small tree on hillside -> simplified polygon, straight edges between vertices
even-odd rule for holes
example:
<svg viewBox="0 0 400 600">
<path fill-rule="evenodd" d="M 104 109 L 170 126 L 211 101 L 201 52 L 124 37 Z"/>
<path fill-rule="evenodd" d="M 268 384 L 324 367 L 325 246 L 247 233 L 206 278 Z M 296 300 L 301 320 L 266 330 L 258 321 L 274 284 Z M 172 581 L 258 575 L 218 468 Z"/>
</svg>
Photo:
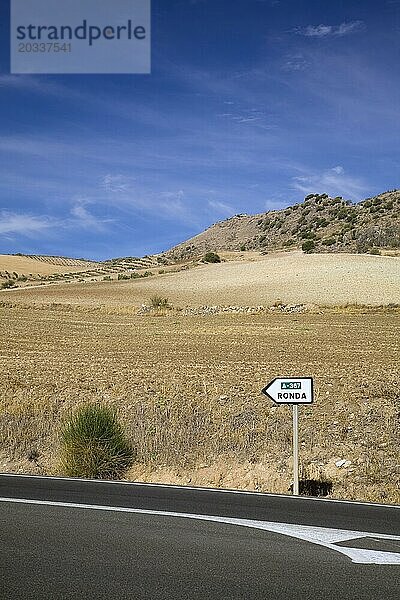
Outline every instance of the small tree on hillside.
<svg viewBox="0 0 400 600">
<path fill-rule="evenodd" d="M 204 255 L 203 260 L 203 262 L 208 263 L 220 263 L 221 261 L 221 259 L 219 255 L 213 252 L 208 252 Z"/>
<path fill-rule="evenodd" d="M 314 241 L 309 239 L 310 240 L 306 240 L 302 245 L 302 250 L 306 253 L 312 253 L 315 248 L 315 243 Z"/>
</svg>

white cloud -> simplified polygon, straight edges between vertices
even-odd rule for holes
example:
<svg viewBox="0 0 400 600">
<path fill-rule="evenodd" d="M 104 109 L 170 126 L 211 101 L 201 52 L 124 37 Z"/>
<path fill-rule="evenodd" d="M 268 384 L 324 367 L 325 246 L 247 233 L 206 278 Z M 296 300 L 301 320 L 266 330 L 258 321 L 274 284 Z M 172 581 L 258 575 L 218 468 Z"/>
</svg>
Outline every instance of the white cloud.
<svg viewBox="0 0 400 600">
<path fill-rule="evenodd" d="M 356 21 L 354 22 L 346 23 L 342 23 L 335 31 L 335 35 L 341 36 L 360 31 L 364 29 L 365 28 L 365 24 L 361 21 Z"/>
<path fill-rule="evenodd" d="M 39 234 L 53 226 L 54 224 L 53 220 L 45 216 L 36 216 L 24 213 L 14 213 L 6 211 L 0 211 L 0 233 L 6 236 L 15 235 L 33 236 Z"/>
<path fill-rule="evenodd" d="M 85 199 L 77 199 L 75 203 L 70 212 L 73 218 L 71 225 L 93 230 L 100 231 L 104 231 L 105 229 L 104 224 L 111 221 L 110 219 L 100 219 L 91 213 L 86 207 L 90 202 Z"/>
<path fill-rule="evenodd" d="M 283 70 L 288 71 L 304 71 L 308 67 L 310 63 L 306 60 L 302 54 L 292 54 L 286 56 L 284 60 L 283 66 Z"/>
<path fill-rule="evenodd" d="M 233 207 L 226 203 L 216 200 L 210 200 L 208 201 L 208 205 L 212 210 L 212 211 L 218 214 L 222 214 L 224 216 L 230 215 L 234 214 L 235 210 Z"/>
<path fill-rule="evenodd" d="M 332 171 L 338 174 L 344 174 L 344 168 L 342 166 L 338 165 L 338 166 L 332 168 Z"/>
<path fill-rule="evenodd" d="M 269 123 L 266 113 L 261 110 L 257 108 L 244 108 L 238 107 L 237 112 L 230 112 L 218 113 L 216 116 L 219 118 L 223 118 L 233 122 L 240 125 L 250 125 L 265 130 L 273 128 Z"/>
<path fill-rule="evenodd" d="M 119 193 L 129 191 L 132 184 L 136 179 L 132 177 L 127 177 L 123 175 L 118 174 L 114 175 L 108 174 L 104 176 L 102 181 L 102 185 L 107 192 L 114 193 Z"/>
<path fill-rule="evenodd" d="M 120 174 L 109 174 L 102 178 L 101 185 L 105 192 L 105 198 L 97 198 L 98 201 L 106 202 L 111 206 L 126 213 L 136 212 L 145 215 L 156 215 L 160 218 L 167 219 L 177 219 L 188 222 L 193 222 L 193 216 L 190 209 L 190 204 L 185 196 L 185 191 L 181 189 L 162 191 L 150 191 L 144 187 L 133 177 Z"/>
<path fill-rule="evenodd" d="M 309 25 L 303 30 L 298 33 L 301 33 L 307 37 L 324 37 L 332 34 L 333 32 L 333 27 L 320 24 L 321 25 L 315 26 Z"/>
<path fill-rule="evenodd" d="M 343 166 L 337 166 L 330 169 L 317 173 L 300 175 L 292 178 L 292 188 L 305 194 L 314 193 L 327 193 L 333 197 L 340 195 L 348 199 L 355 201 L 361 200 L 368 191 L 367 185 L 359 178 L 350 176 L 346 174 Z"/>
<path fill-rule="evenodd" d="M 308 37 L 323 38 L 331 36 L 340 37 L 363 30 L 366 27 L 363 21 L 357 20 L 359 21 L 345 22 L 339 25 L 326 25 L 322 24 L 316 25 L 309 25 L 305 27 L 299 27 L 295 29 L 295 33 Z"/>
<path fill-rule="evenodd" d="M 105 223 L 110 222 L 110 219 L 100 219 L 89 212 L 86 207 L 89 202 L 83 199 L 77 199 L 70 210 L 69 214 L 66 218 L 43 215 L 34 215 L 27 213 L 17 213 L 4 210 L 0 212 L 0 234 L 6 237 L 22 236 L 29 237 L 36 237 L 43 234 L 63 230 L 81 228 L 88 228 L 99 231 L 103 231 Z"/>
</svg>

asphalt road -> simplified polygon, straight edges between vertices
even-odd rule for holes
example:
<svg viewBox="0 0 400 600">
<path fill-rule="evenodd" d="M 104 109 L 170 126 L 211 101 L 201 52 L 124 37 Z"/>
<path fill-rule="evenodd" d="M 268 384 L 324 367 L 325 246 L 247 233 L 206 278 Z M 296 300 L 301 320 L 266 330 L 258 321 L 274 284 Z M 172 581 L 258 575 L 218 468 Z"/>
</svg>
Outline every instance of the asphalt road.
<svg viewBox="0 0 400 600">
<path fill-rule="evenodd" d="M 400 596 L 400 508 L 260 494 L 251 494 L 170 487 L 0 475 L 0 600 L 105 599 L 205 599 L 232 600 L 301 599 L 398 600 Z M 371 564 L 360 564 L 356 561 L 372 561 Z"/>
</svg>

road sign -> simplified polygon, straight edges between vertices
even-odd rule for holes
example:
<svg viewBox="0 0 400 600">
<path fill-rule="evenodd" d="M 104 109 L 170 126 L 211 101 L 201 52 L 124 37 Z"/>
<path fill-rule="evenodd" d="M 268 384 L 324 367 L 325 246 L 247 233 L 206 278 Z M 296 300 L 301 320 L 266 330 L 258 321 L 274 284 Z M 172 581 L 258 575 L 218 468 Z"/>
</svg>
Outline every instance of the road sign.
<svg viewBox="0 0 400 600">
<path fill-rule="evenodd" d="M 288 378 L 274 378 L 261 392 L 278 404 L 293 404 L 293 494 L 299 495 L 299 445 L 298 441 L 299 437 L 298 432 L 299 428 L 298 421 L 298 404 L 311 404 L 313 401 L 313 379 L 306 377 L 292 377 Z"/>
<path fill-rule="evenodd" d="M 267 386 L 262 389 L 262 393 L 264 394 L 278 404 L 309 404 L 313 402 L 313 379 L 305 377 L 293 377 L 289 378 L 276 378 L 270 382 Z"/>
</svg>

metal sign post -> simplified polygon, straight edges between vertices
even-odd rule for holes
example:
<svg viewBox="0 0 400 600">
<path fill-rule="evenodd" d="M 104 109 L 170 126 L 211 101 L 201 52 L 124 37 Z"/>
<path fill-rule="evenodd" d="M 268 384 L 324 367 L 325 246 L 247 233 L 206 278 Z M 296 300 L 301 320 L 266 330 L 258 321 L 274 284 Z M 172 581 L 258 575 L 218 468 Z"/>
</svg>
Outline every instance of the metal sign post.
<svg viewBox="0 0 400 600">
<path fill-rule="evenodd" d="M 293 495 L 299 495 L 299 454 L 298 433 L 299 429 L 298 424 L 298 405 L 294 404 L 292 409 L 293 411 Z"/>
<path fill-rule="evenodd" d="M 311 404 L 313 401 L 313 379 L 305 377 L 299 377 L 295 378 L 274 378 L 261 392 L 278 404 L 291 404 L 293 413 L 293 495 L 299 495 L 299 433 L 298 404 Z"/>
</svg>

